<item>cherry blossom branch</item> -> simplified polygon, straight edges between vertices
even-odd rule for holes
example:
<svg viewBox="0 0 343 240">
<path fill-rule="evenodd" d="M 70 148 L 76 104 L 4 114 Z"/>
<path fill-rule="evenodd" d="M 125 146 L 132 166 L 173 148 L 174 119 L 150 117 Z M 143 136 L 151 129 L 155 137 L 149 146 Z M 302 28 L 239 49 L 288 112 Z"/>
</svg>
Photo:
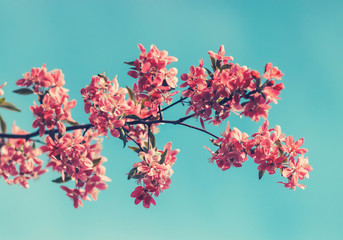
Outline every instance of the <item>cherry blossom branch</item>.
<svg viewBox="0 0 343 240">
<path fill-rule="evenodd" d="M 141 120 L 129 122 L 125 123 L 128 125 L 145 124 L 151 125 L 152 124 L 159 123 L 163 123 L 186 126 L 193 129 L 198 130 L 218 139 L 219 137 L 201 128 L 196 127 L 188 124 L 182 123 L 186 120 L 193 117 L 196 114 L 192 114 L 185 117 L 181 118 L 177 120 L 163 120 L 163 119 L 152 121 L 143 121 Z M 16 139 L 23 138 L 27 140 L 36 136 L 39 136 L 39 132 L 38 130 L 36 131 L 31 133 L 25 134 L 8 134 L 2 133 L 0 134 L 0 138 L 9 138 Z M 83 125 L 70 126 L 66 128 L 66 131 L 70 131 L 80 129 L 87 129 L 87 130 L 93 126 L 92 124 L 81 124 Z M 53 129 L 51 130 L 45 131 L 46 136 L 47 135 L 52 135 L 58 133 L 58 129 Z M 125 134 L 131 139 L 132 139 L 129 135 Z"/>
</svg>

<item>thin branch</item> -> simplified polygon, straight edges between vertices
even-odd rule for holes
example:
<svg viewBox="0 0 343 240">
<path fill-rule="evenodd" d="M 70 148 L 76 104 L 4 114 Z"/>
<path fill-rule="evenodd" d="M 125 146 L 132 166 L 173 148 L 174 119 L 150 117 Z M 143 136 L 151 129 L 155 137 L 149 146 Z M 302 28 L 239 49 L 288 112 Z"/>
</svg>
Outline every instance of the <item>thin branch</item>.
<svg viewBox="0 0 343 240">
<path fill-rule="evenodd" d="M 150 129 L 151 131 L 150 127 L 151 129 L 151 124 L 147 124 L 148 126 L 148 149 L 150 149 Z"/>
<path fill-rule="evenodd" d="M 182 97 L 181 99 L 166 107 L 161 110 L 162 111 L 164 111 L 170 108 L 179 103 L 184 102 L 182 101 L 188 98 L 186 97 Z"/>
<path fill-rule="evenodd" d="M 163 120 L 162 110 L 161 109 L 161 105 L 159 105 L 158 108 L 159 108 L 160 120 Z"/>
<path fill-rule="evenodd" d="M 191 115 L 181 118 L 177 120 L 159 120 L 151 121 L 147 122 L 139 120 L 140 121 L 134 121 L 126 123 L 126 124 L 130 125 L 141 124 L 147 124 L 164 123 L 176 125 L 181 125 L 198 130 L 218 139 L 219 137 L 201 128 L 196 127 L 188 124 L 182 123 L 186 120 L 194 116 L 196 114 L 191 114 Z"/>
<path fill-rule="evenodd" d="M 214 137 L 218 139 L 219 137 L 201 128 L 196 127 L 188 124 L 182 123 L 177 124 L 180 125 L 195 129 L 203 132 Z"/>
<path fill-rule="evenodd" d="M 145 151 L 144 150 L 139 143 L 134 140 L 125 130 L 124 128 L 125 134 L 125 135 L 133 141 L 144 153 Z"/>
<path fill-rule="evenodd" d="M 38 130 L 36 131 L 31 133 L 25 134 L 3 134 L 5 133 L 0 134 L 0 138 L 7 138 L 18 139 L 23 138 L 27 140 L 36 136 L 39 136 L 39 132 Z M 66 130 L 67 131 L 71 131 L 73 130 L 89 128 L 93 126 L 92 124 L 82 124 L 84 125 L 71 126 L 67 127 Z M 51 130 L 45 131 L 45 134 L 48 135 L 59 133 L 57 129 L 53 129 Z"/>
</svg>

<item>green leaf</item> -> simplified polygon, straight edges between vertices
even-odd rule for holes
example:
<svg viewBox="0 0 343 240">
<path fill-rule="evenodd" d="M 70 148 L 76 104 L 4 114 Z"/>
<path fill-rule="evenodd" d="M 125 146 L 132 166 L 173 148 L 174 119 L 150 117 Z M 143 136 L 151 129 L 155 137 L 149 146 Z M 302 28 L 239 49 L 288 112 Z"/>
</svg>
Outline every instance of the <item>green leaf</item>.
<svg viewBox="0 0 343 240">
<path fill-rule="evenodd" d="M 257 176 L 259 176 L 259 180 L 262 178 L 266 170 L 261 170 L 263 171 L 259 171 L 259 175 Z"/>
<path fill-rule="evenodd" d="M 161 156 L 161 158 L 159 162 L 159 164 L 163 164 L 165 162 L 168 150 L 169 149 L 166 149 Z"/>
<path fill-rule="evenodd" d="M 34 93 L 33 90 L 32 90 L 28 88 L 21 88 L 16 90 L 15 90 L 12 92 L 22 95 L 29 95 Z"/>
<path fill-rule="evenodd" d="M 216 62 L 216 68 L 219 69 L 220 69 L 221 66 L 220 65 L 221 62 L 218 60 Z"/>
<path fill-rule="evenodd" d="M 205 68 L 208 74 L 211 78 L 212 79 L 213 78 L 213 74 L 209 69 Z"/>
<path fill-rule="evenodd" d="M 125 62 L 123 63 L 131 66 L 135 66 L 134 63 L 134 61 L 130 61 L 132 62 Z"/>
<path fill-rule="evenodd" d="M 120 133 L 119 140 L 120 138 L 123 142 L 123 149 L 126 145 L 127 141 L 126 135 L 123 129 L 124 128 L 116 128 L 119 132 Z"/>
<path fill-rule="evenodd" d="M 63 183 L 67 182 L 71 180 L 71 177 L 69 176 L 65 176 L 65 180 L 63 181 L 62 177 L 60 177 L 56 179 L 52 180 L 52 182 L 59 183 Z"/>
<path fill-rule="evenodd" d="M 210 56 L 211 62 L 212 67 L 213 71 L 216 71 L 217 67 L 216 66 L 216 59 Z"/>
<path fill-rule="evenodd" d="M 139 174 L 138 175 L 138 171 L 137 168 L 132 168 L 129 173 L 128 176 L 128 180 L 132 179 L 131 178 L 135 179 L 139 179 L 143 177 L 143 175 Z"/>
<path fill-rule="evenodd" d="M 127 147 L 137 153 L 140 153 L 142 151 L 139 147 L 129 146 Z"/>
<path fill-rule="evenodd" d="M 95 167 L 100 163 L 101 159 L 102 158 L 96 158 L 98 159 L 93 159 L 93 167 Z"/>
<path fill-rule="evenodd" d="M 4 102 L 0 104 L 0 108 L 4 108 L 8 110 L 19 112 L 22 110 L 19 109 L 11 103 L 9 102 Z"/>
<path fill-rule="evenodd" d="M 0 104 L 1 104 L 5 103 L 5 98 L 0 98 Z"/>
<path fill-rule="evenodd" d="M 62 120 L 63 123 L 66 123 L 72 126 L 76 126 L 81 125 L 79 123 L 75 121 L 76 122 L 74 122 L 67 120 Z"/>
<path fill-rule="evenodd" d="M 142 149 L 145 150 L 143 151 L 147 153 L 149 149 L 148 148 L 143 146 Z M 142 159 L 142 160 L 146 161 L 143 159 Z M 143 155 L 138 155 L 141 156 Z M 147 146 L 147 143 L 146 144 Z"/>
<path fill-rule="evenodd" d="M 127 90 L 128 90 L 128 94 L 131 100 L 134 101 L 135 104 L 137 104 L 137 100 L 136 96 L 134 92 L 130 87 L 126 86 Z"/>
<path fill-rule="evenodd" d="M 149 136 L 151 147 L 154 148 L 156 147 L 156 139 L 154 135 L 150 130 L 149 132 Z"/>
<path fill-rule="evenodd" d="M 221 71 L 227 69 L 229 69 L 233 66 L 230 64 L 226 64 L 221 67 Z"/>
<path fill-rule="evenodd" d="M 137 116 L 133 114 L 128 114 L 130 115 L 126 115 L 125 118 L 128 118 L 137 120 L 141 120 L 142 119 Z"/>
<path fill-rule="evenodd" d="M 0 114 L 0 125 L 2 133 L 6 133 L 7 129 L 6 123 Z"/>
</svg>

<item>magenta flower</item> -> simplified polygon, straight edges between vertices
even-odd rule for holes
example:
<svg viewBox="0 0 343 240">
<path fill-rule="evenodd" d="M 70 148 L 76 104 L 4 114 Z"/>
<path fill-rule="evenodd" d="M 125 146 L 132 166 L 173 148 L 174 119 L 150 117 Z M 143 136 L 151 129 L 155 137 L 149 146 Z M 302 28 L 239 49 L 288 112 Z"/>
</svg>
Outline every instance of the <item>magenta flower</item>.
<svg viewBox="0 0 343 240">
<path fill-rule="evenodd" d="M 149 192 L 149 187 L 145 188 L 141 186 L 139 186 L 131 193 L 131 197 L 135 198 L 135 201 L 134 201 L 136 205 L 143 201 L 143 205 L 145 208 L 149 208 L 151 204 L 151 203 L 156 206 L 156 202 L 155 201 Z"/>
</svg>

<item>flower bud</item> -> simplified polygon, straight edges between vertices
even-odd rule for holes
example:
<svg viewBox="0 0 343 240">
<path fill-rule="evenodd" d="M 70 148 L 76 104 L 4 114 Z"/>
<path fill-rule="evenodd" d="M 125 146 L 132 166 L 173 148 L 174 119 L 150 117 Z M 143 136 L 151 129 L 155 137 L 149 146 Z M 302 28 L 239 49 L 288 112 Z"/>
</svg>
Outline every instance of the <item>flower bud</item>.
<svg viewBox="0 0 343 240">
<path fill-rule="evenodd" d="M 273 86 L 275 82 L 276 81 L 272 80 L 270 81 L 265 85 L 269 86 Z"/>
<path fill-rule="evenodd" d="M 275 91 L 276 90 L 280 90 L 284 89 L 284 87 L 283 83 L 280 83 L 274 86 Z"/>
<path fill-rule="evenodd" d="M 260 79 L 261 77 L 260 78 L 260 73 L 258 71 L 254 70 L 252 71 L 251 72 L 251 76 L 255 79 Z"/>
</svg>

